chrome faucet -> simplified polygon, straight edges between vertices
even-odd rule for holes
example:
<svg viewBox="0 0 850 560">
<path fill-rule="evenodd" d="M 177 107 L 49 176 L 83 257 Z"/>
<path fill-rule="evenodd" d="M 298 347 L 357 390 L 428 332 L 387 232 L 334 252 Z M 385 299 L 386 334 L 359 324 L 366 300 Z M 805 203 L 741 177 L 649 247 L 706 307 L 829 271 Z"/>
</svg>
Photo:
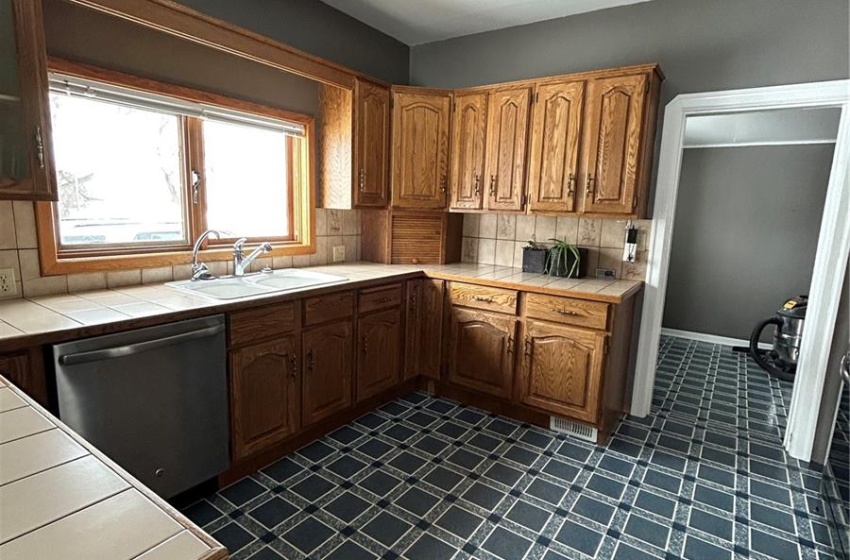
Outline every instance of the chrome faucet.
<svg viewBox="0 0 850 560">
<path fill-rule="evenodd" d="M 192 254 L 193 256 L 191 274 L 191 281 L 204 280 L 208 280 L 215 277 L 210 273 L 206 264 L 198 262 L 198 254 L 201 246 L 206 239 L 211 235 L 220 240 L 221 235 L 219 231 L 210 229 L 205 231 L 199 236 L 194 245 Z"/>
<path fill-rule="evenodd" d="M 253 261 L 262 254 L 270 252 L 272 248 L 271 244 L 267 242 L 261 244 L 246 257 L 243 251 L 247 238 L 241 238 L 233 245 L 234 269 L 234 276 L 239 277 L 244 276 L 245 272 Z"/>
</svg>

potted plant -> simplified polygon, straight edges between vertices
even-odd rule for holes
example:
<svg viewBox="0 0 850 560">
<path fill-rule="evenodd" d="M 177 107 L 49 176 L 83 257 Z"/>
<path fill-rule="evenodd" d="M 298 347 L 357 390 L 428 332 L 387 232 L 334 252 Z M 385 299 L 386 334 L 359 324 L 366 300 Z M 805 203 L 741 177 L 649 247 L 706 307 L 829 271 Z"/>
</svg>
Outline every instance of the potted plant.
<svg viewBox="0 0 850 560">
<path fill-rule="evenodd" d="M 585 275 L 587 258 L 586 259 L 587 250 L 567 243 L 563 240 L 552 238 L 553 246 L 549 251 L 544 268 L 544 273 L 553 276 L 573 278 L 583 277 Z"/>
<path fill-rule="evenodd" d="M 522 272 L 543 274 L 548 250 L 546 247 L 539 244 L 533 239 L 528 241 L 528 245 L 523 249 Z"/>
</svg>

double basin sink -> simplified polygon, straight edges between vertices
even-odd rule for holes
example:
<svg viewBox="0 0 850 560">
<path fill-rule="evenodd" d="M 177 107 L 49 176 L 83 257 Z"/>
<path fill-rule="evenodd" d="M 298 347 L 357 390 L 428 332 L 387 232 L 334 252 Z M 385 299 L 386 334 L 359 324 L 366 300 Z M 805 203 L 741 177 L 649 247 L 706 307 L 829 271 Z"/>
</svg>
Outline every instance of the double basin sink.
<svg viewBox="0 0 850 560">
<path fill-rule="evenodd" d="M 165 285 L 172 288 L 199 294 L 216 299 L 223 300 L 277 293 L 321 285 L 347 282 L 348 278 L 330 274 L 299 269 L 283 269 L 269 272 L 261 272 L 239 277 L 225 277 L 203 280 L 170 282 Z"/>
</svg>

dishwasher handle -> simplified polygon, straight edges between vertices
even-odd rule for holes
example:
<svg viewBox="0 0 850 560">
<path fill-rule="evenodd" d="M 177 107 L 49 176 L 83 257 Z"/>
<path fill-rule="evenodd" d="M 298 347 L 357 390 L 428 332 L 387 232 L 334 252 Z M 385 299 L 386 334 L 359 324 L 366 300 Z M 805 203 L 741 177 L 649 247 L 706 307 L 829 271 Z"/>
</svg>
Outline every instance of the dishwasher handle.
<svg viewBox="0 0 850 560">
<path fill-rule="evenodd" d="M 60 356 L 58 360 L 61 365 L 70 366 L 123 357 L 154 350 L 180 343 L 212 336 L 224 331 L 225 326 L 221 324 L 206 328 L 153 340 L 109 348 Z"/>
</svg>

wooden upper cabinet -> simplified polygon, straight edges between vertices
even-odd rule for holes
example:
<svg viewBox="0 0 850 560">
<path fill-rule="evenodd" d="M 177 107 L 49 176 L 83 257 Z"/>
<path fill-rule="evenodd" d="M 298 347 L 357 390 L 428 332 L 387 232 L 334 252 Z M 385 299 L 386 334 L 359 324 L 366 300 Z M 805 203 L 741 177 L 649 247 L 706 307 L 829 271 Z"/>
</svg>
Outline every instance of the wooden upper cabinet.
<svg viewBox="0 0 850 560">
<path fill-rule="evenodd" d="M 309 329 L 303 333 L 303 389 L 302 412 L 303 422 L 305 426 L 316 422 L 349 407 L 352 402 L 352 381 L 354 368 L 353 355 L 353 326 L 350 318 Z"/>
<path fill-rule="evenodd" d="M 558 82 L 538 86 L 533 104 L 529 164 L 529 210 L 543 212 L 574 212 L 579 173 L 579 158 L 585 86 L 584 82 Z"/>
<path fill-rule="evenodd" d="M 519 398 L 522 403 L 559 415 L 566 416 L 594 423 L 598 421 L 599 396 L 602 380 L 606 334 L 584 329 L 527 320 L 524 334 L 521 376 L 519 384 Z"/>
<path fill-rule="evenodd" d="M 583 189 L 584 196 L 583 213 L 632 214 L 637 208 L 638 200 L 639 176 L 643 149 L 652 150 L 653 146 L 646 146 L 647 140 L 644 136 L 645 106 L 649 89 L 649 76 L 644 74 L 590 80 L 588 84 L 585 119 L 584 156 L 585 175 Z"/>
<path fill-rule="evenodd" d="M 56 200 L 58 195 L 54 187 L 54 166 L 51 145 L 51 127 L 47 79 L 46 53 L 41 0 L 0 0 L 0 34 L 4 44 L 0 51 L 0 64 L 4 69 L 0 81 L 0 122 L 2 126 L 0 133 L 0 199 L 41 200 Z"/>
<path fill-rule="evenodd" d="M 358 79 L 356 88 L 355 143 L 356 164 L 355 174 L 354 205 L 360 207 L 384 207 L 388 205 L 389 192 L 388 185 L 389 163 L 390 93 L 388 88 Z"/>
<path fill-rule="evenodd" d="M 230 354 L 232 449 L 234 461 L 242 459 L 282 441 L 300 428 L 300 365 L 295 334 L 271 341 L 245 347 Z"/>
<path fill-rule="evenodd" d="M 514 371 L 514 354 L 515 334 L 517 321 L 516 316 L 456 307 L 452 306 L 451 311 L 451 318 L 449 346 L 449 381 L 467 388 L 506 398 L 510 398 Z"/>
<path fill-rule="evenodd" d="M 358 323 L 358 333 L 359 339 L 357 363 L 357 381 L 356 390 L 358 402 L 391 388 L 398 383 L 401 370 L 401 355 L 403 340 L 402 315 L 400 306 L 361 316 Z"/>
<path fill-rule="evenodd" d="M 488 95 L 484 93 L 455 95 L 452 116 L 452 149 L 450 182 L 451 188 L 451 207 L 457 209 L 481 209 L 483 205 L 482 193 L 485 187 L 485 159 L 487 120 L 487 109 Z"/>
<path fill-rule="evenodd" d="M 523 88 L 491 91 L 488 110 L 487 175 L 488 208 L 492 210 L 522 210 L 525 191 L 526 159 L 531 88 Z"/>
<path fill-rule="evenodd" d="M 451 94 L 426 90 L 419 91 L 413 88 L 398 88 L 393 90 L 392 151 L 392 172 L 391 177 L 393 206 L 402 208 L 439 209 L 445 208 L 447 199 L 449 130 Z"/>
</svg>

